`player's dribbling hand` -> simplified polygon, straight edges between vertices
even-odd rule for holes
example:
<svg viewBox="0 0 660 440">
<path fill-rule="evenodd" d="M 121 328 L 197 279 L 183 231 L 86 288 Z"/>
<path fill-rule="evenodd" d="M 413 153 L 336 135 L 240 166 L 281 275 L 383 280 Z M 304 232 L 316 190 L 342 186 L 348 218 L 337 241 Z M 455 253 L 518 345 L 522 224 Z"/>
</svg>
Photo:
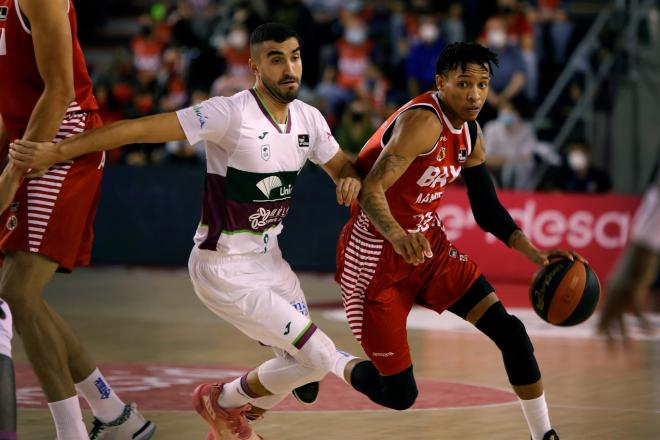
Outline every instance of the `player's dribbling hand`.
<svg viewBox="0 0 660 440">
<path fill-rule="evenodd" d="M 57 145 L 51 142 L 34 142 L 22 139 L 17 140 L 10 144 L 9 156 L 17 163 L 17 165 L 27 169 L 40 170 L 45 170 L 57 162 L 62 161 L 58 152 Z"/>
<path fill-rule="evenodd" d="M 350 206 L 357 198 L 359 193 L 362 186 L 361 179 L 354 177 L 346 177 L 340 178 L 337 182 L 336 189 L 337 203 L 346 206 Z"/>
<path fill-rule="evenodd" d="M 567 251 L 559 249 L 551 249 L 553 250 L 541 251 L 530 257 L 530 260 L 536 264 L 544 266 L 549 264 L 553 259 L 560 258 L 565 258 L 573 261 L 576 259 L 584 263 L 588 263 L 586 259 L 574 251 Z"/>
<path fill-rule="evenodd" d="M 406 262 L 415 266 L 424 262 L 425 258 L 432 258 L 433 254 L 429 242 L 423 234 L 418 232 L 410 234 L 407 233 L 391 240 L 391 244 L 396 252 L 403 257 Z"/>
</svg>

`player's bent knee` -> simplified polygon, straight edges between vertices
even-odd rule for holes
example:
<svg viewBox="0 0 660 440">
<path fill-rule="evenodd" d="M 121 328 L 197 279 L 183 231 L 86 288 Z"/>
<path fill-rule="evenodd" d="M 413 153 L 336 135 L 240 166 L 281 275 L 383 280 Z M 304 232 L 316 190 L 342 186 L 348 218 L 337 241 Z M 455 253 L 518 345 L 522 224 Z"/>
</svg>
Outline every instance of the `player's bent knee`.
<svg viewBox="0 0 660 440">
<path fill-rule="evenodd" d="M 299 363 L 307 367 L 311 367 L 314 371 L 316 376 L 316 380 L 322 379 L 333 367 L 336 350 L 334 343 L 327 335 L 317 328 L 310 338 L 305 343 L 294 357 Z"/>
<path fill-rule="evenodd" d="M 389 408 L 401 411 L 408 409 L 413 406 L 418 395 L 418 391 L 413 373 L 412 365 L 402 372 L 391 376 L 385 376 L 382 378 L 386 397 L 385 403 Z"/>
</svg>

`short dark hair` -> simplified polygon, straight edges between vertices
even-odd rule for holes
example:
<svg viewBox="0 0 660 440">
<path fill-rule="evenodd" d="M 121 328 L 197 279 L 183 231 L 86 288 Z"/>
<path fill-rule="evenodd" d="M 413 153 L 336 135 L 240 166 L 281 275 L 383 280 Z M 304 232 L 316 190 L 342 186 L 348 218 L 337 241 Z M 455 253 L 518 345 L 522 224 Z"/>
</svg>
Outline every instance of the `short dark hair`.
<svg viewBox="0 0 660 440">
<path fill-rule="evenodd" d="M 475 43 L 457 42 L 449 45 L 442 51 L 436 63 L 436 75 L 442 75 L 461 66 L 463 72 L 466 68 L 467 64 L 475 64 L 487 66 L 489 74 L 493 76 L 492 64 L 499 66 L 498 55 L 482 45 Z"/>
<path fill-rule="evenodd" d="M 290 38 L 295 38 L 299 41 L 301 41 L 296 31 L 291 27 L 283 23 L 269 22 L 258 26 L 251 34 L 250 39 L 250 47 L 268 41 L 274 41 L 280 44 Z"/>
</svg>

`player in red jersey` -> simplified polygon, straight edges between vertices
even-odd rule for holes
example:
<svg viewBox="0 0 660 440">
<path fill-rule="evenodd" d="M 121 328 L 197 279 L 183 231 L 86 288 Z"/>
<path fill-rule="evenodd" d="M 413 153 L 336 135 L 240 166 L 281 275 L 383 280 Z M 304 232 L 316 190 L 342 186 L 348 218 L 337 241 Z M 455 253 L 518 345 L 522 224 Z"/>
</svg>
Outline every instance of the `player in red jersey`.
<svg viewBox="0 0 660 440">
<path fill-rule="evenodd" d="M 502 353 L 509 380 L 519 398 L 534 440 L 558 439 L 550 424 L 540 373 L 531 342 L 521 321 L 507 312 L 474 262 L 448 241 L 436 213 L 445 186 L 462 174 L 473 212 L 478 225 L 536 263 L 544 266 L 553 255 L 574 258 L 574 254 L 560 250 L 542 251 L 536 248 L 522 232 L 499 202 L 485 164 L 485 150 L 481 132 L 475 120 L 486 99 L 492 70 L 491 63 L 497 63 L 496 55 L 478 44 L 455 43 L 443 50 L 436 65 L 436 91 L 426 93 L 415 98 L 392 115 L 375 133 L 358 155 L 357 168 L 365 176 L 358 204 L 353 205 L 352 216 L 341 235 L 337 251 L 338 267 L 336 278 L 341 286 L 343 302 L 351 329 L 371 360 L 356 364 L 351 376 L 352 385 L 381 405 L 400 410 L 407 409 L 415 402 L 417 391 L 407 340 L 406 319 L 414 303 L 441 313 L 447 309 L 470 322 L 497 344 Z"/>
<path fill-rule="evenodd" d="M 134 406 L 124 404 L 111 389 L 70 327 L 42 298 L 43 290 L 57 270 L 69 272 L 76 266 L 89 264 L 93 233 L 92 228 L 102 174 L 103 154 L 99 152 L 61 163 L 40 172 L 40 177 L 22 182 L 13 201 L 0 220 L 0 251 L 4 257 L 0 287 L 0 294 L 12 310 L 15 327 L 23 340 L 25 349 L 47 397 L 59 439 L 75 440 L 88 439 L 75 389 L 88 401 L 95 415 L 92 437 L 101 439 L 147 439 L 156 428 L 135 411 Z M 1 153 L 6 153 L 8 140 L 23 138 L 57 142 L 71 135 L 102 125 L 83 55 L 76 34 L 77 23 L 74 8 L 69 0 L 0 0 L 0 113 L 3 123 Z"/>
</svg>

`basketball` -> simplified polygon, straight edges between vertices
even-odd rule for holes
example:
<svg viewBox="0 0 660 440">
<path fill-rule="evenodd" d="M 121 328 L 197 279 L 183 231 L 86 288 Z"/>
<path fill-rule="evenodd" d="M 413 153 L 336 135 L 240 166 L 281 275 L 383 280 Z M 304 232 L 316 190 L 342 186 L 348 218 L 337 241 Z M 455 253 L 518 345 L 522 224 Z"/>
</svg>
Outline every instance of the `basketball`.
<svg viewBox="0 0 660 440">
<path fill-rule="evenodd" d="M 572 326 L 582 323 L 592 315 L 597 306 L 600 296 L 600 283 L 596 274 L 589 265 L 577 260 L 572 261 L 565 258 L 552 260 L 550 264 L 537 271 L 532 280 L 530 288 L 530 298 L 533 308 L 537 315 L 550 324 L 561 326 Z"/>
</svg>

